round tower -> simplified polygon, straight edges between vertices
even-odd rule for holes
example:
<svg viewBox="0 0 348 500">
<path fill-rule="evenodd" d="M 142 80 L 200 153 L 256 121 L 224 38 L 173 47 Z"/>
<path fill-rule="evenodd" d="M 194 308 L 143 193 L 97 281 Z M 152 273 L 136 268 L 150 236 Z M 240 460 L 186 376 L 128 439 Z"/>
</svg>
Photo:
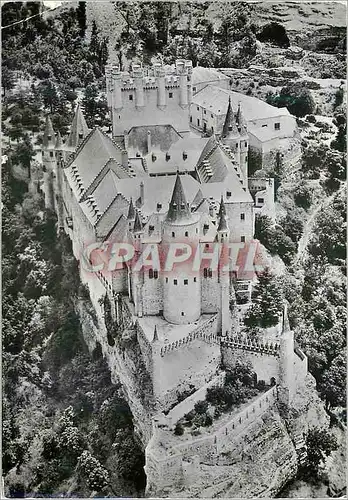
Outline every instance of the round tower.
<svg viewBox="0 0 348 500">
<path fill-rule="evenodd" d="M 225 119 L 221 136 L 221 140 L 223 144 L 229 148 L 233 153 L 238 163 L 240 163 L 240 133 L 238 129 L 236 121 L 232 107 L 231 98 L 229 95 L 229 99 L 227 111 Z"/>
<path fill-rule="evenodd" d="M 228 335 L 231 323 L 230 320 L 229 306 L 230 286 L 229 268 L 225 269 L 229 259 L 228 244 L 230 232 L 228 226 L 226 218 L 226 210 L 222 195 L 221 197 L 220 207 L 218 216 L 219 218 L 219 223 L 216 235 L 216 240 L 222 247 L 220 259 L 219 272 L 220 296 L 219 327 L 222 336 Z"/>
<path fill-rule="evenodd" d="M 175 254 L 177 257 L 183 251 L 175 247 L 175 244 L 186 244 L 190 246 L 192 250 L 192 257 L 178 263 L 174 263 L 172 269 L 168 269 L 165 273 L 163 279 L 163 314 L 165 319 L 169 322 L 175 324 L 186 324 L 194 322 L 198 320 L 201 314 L 201 282 L 199 269 L 196 273 L 193 270 L 193 255 L 198 247 L 199 237 L 199 215 L 191 213 L 190 207 L 186 200 L 180 176 L 177 174 L 169 209 L 163 227 L 162 243 L 166 248 L 167 252 L 167 263 L 169 263 L 169 256 Z"/>
</svg>

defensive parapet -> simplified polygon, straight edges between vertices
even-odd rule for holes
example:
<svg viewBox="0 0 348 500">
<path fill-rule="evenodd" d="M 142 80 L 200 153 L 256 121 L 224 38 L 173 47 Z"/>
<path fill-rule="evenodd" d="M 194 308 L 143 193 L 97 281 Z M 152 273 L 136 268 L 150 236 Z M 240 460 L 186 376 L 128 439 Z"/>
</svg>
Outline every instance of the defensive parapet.
<svg viewBox="0 0 348 500">
<path fill-rule="evenodd" d="M 220 341 L 223 346 L 232 348 L 236 349 L 240 349 L 249 352 L 256 352 L 254 353 L 269 355 L 278 357 L 279 355 L 280 345 L 277 343 L 265 343 L 248 340 L 242 340 L 237 337 L 221 337 Z"/>
<path fill-rule="evenodd" d="M 108 106 L 112 115 L 113 135 L 118 140 L 134 126 L 167 125 L 171 125 L 179 132 L 185 133 L 189 131 L 189 108 L 192 98 L 191 78 L 192 70 L 192 62 L 185 60 L 177 60 L 174 68 L 167 73 L 162 65 L 157 63 L 148 68 L 143 68 L 139 65 L 133 65 L 131 72 L 121 72 L 118 66 L 110 65 L 106 66 L 106 85 Z"/>
</svg>

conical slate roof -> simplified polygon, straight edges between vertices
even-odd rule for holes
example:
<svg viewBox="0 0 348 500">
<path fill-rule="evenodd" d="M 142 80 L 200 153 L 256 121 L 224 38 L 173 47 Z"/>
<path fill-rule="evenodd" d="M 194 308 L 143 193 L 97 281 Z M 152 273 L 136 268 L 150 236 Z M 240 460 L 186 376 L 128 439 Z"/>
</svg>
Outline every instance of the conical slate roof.
<svg viewBox="0 0 348 500">
<path fill-rule="evenodd" d="M 219 212 L 219 216 L 220 218 L 218 228 L 217 230 L 218 232 L 227 231 L 228 229 L 226 218 L 226 209 L 224 203 L 223 198 L 221 195 L 221 200 Z"/>
<path fill-rule="evenodd" d="M 133 231 L 134 233 L 141 232 L 142 232 L 143 228 L 141 220 L 139 215 L 139 211 L 137 210 L 135 214 L 135 218 Z"/>
<path fill-rule="evenodd" d="M 222 132 L 222 138 L 226 138 L 230 135 L 237 135 L 239 134 L 234 114 L 232 108 L 231 99 L 230 95 L 229 98 L 228 107 Z"/>
<path fill-rule="evenodd" d="M 239 102 L 236 116 L 236 120 L 238 128 L 241 134 L 242 133 L 247 133 L 246 122 L 243 115 L 241 107 L 241 103 Z"/>
<path fill-rule="evenodd" d="M 49 116 L 47 114 L 46 119 L 45 128 L 43 140 L 43 147 L 48 148 L 50 147 L 53 148 L 55 147 L 55 134 L 51 120 Z"/>
<path fill-rule="evenodd" d="M 127 219 L 130 220 L 135 220 L 136 214 L 132 198 L 131 196 L 128 212 Z"/>
<path fill-rule="evenodd" d="M 181 222 L 190 221 L 192 218 L 190 209 L 186 200 L 182 184 L 179 173 L 177 175 L 167 215 L 166 220 L 172 222 Z"/>
<path fill-rule="evenodd" d="M 160 340 L 158 338 L 157 325 L 155 325 L 154 331 L 153 342 Z"/>
<path fill-rule="evenodd" d="M 82 112 L 80 105 L 78 104 L 76 109 L 71 128 L 67 143 L 68 148 L 76 148 L 81 140 L 88 135 L 89 131 L 88 127 Z"/>
</svg>

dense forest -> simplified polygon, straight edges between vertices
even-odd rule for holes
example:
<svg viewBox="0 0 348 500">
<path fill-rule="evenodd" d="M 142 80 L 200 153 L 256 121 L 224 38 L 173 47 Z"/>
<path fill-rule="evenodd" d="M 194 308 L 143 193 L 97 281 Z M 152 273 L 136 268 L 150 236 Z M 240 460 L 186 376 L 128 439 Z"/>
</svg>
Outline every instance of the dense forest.
<svg viewBox="0 0 348 500">
<path fill-rule="evenodd" d="M 77 265 L 72 256 L 69 241 L 56 233 L 54 214 L 43 209 L 41 194 L 29 193 L 27 184 L 40 140 L 45 115 L 50 112 L 55 129 L 66 135 L 78 97 L 82 100 L 89 126 L 109 127 L 104 89 L 104 75 L 109 49 L 108 40 L 94 22 L 87 38 L 86 5 L 81 1 L 76 8 L 63 9 L 57 16 L 39 16 L 39 2 L 10 2 L 2 5 L 2 26 L 37 15 L 33 19 L 3 29 L 2 68 L 3 106 L 2 120 L 3 152 L 9 159 L 2 165 L 3 347 L 3 467 L 7 495 L 13 497 L 57 493 L 81 496 L 141 496 L 144 490 L 143 455 L 134 437 L 131 413 L 123 397 L 121 387 L 111 383 L 109 371 L 98 348 L 90 355 L 84 342 L 74 305 L 77 299 L 88 300 L 79 283 Z M 318 142 L 302 142 L 301 168 L 295 182 L 289 183 L 286 168 L 280 157 L 273 173 L 277 188 L 277 202 L 282 214 L 275 225 L 265 218 L 256 219 L 256 236 L 270 253 L 281 258 L 285 265 L 285 273 L 275 286 L 271 278 L 266 284 L 274 290 L 274 302 L 285 296 L 290 304 L 290 319 L 297 341 L 309 357 L 309 369 L 316 379 L 319 392 L 331 414 L 344 421 L 346 400 L 345 263 L 345 189 L 346 165 L 344 132 L 346 125 L 341 99 L 338 95 L 334 114 L 339 133 L 333 144 L 323 145 Z M 173 4 L 140 4 L 136 10 L 123 3 L 117 3 L 125 23 L 114 51 L 122 65 L 140 53 L 145 63 L 160 53 L 169 64 L 177 57 L 186 57 L 201 65 L 246 67 L 256 54 L 258 42 L 270 41 L 280 47 L 288 45 L 287 33 L 280 25 L 261 29 L 251 21 L 250 3 L 243 8 L 230 7 L 218 28 L 206 21 L 205 2 L 197 14 L 172 13 Z M 250 311 L 249 326 L 257 335 L 257 328 L 270 321 L 270 310 L 260 307 L 259 312 Z M 179 21 L 185 14 L 185 30 Z M 26 174 L 19 180 L 18 171 Z"/>
</svg>

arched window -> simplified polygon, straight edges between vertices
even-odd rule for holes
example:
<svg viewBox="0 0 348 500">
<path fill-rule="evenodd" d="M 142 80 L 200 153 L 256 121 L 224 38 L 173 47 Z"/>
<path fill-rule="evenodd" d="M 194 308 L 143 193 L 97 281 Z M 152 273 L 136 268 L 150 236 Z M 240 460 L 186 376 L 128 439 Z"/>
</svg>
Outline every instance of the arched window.
<svg viewBox="0 0 348 500">
<path fill-rule="evenodd" d="M 153 269 L 149 269 L 149 279 L 153 279 L 154 275 Z"/>
<path fill-rule="evenodd" d="M 154 270 L 153 273 L 153 275 L 154 279 L 158 279 L 158 270 Z"/>
</svg>

